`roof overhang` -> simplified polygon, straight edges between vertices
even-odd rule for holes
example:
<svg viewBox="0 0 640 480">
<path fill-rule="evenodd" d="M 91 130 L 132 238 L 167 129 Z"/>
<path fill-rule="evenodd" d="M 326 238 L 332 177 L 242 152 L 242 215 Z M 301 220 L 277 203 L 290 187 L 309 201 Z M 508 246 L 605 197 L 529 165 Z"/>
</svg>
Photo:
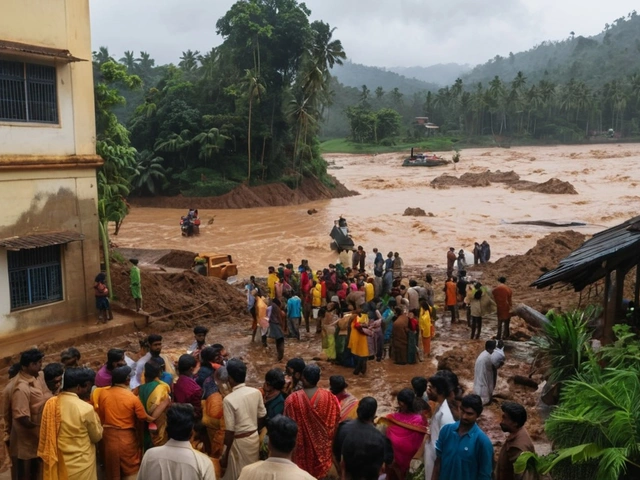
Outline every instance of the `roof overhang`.
<svg viewBox="0 0 640 480">
<path fill-rule="evenodd" d="M 0 40 L 0 55 L 7 55 L 23 57 L 25 56 L 34 57 L 54 59 L 66 62 L 70 62 L 87 61 L 87 60 L 78 58 L 72 55 L 69 50 L 26 44 L 4 40 Z"/>
<path fill-rule="evenodd" d="M 60 232 L 53 232 L 39 233 L 28 235 L 11 237 L 0 239 L 0 247 L 4 248 L 11 251 L 15 251 L 45 247 L 49 246 L 66 244 L 77 241 L 82 241 L 85 235 L 72 231 L 62 231 Z"/>
</svg>

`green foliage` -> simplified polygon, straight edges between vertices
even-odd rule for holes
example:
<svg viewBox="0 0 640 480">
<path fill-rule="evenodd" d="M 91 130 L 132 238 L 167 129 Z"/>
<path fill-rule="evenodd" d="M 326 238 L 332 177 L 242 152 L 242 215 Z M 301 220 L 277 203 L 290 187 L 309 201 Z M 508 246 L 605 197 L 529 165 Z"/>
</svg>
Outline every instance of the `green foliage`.
<svg viewBox="0 0 640 480">
<path fill-rule="evenodd" d="M 560 314 L 551 311 L 546 315 L 550 322 L 544 326 L 544 336 L 533 338 L 539 349 L 539 354 L 550 363 L 548 382 L 552 384 L 567 381 L 582 371 L 589 358 L 591 352 L 590 341 L 592 332 L 588 324 L 599 316 L 602 308 L 590 306 L 583 310 L 575 310 L 571 312 Z"/>
<path fill-rule="evenodd" d="M 161 158 L 151 170 L 142 162 L 137 165 L 140 172 L 154 172 L 156 180 L 150 181 L 150 176 L 134 175 L 136 192 L 142 194 L 154 192 L 196 194 L 225 191 L 238 180 L 249 184 L 277 180 L 284 176 L 295 179 L 297 185 L 303 175 L 324 176 L 327 166 L 321 159 L 316 139 L 322 115 L 331 102 L 329 69 L 347 59 L 341 42 L 333 37 L 334 29 L 322 21 L 309 22 L 310 11 L 299 1 L 240 0 L 216 24 L 217 31 L 223 38 L 223 43 L 201 56 L 199 51 L 185 50 L 177 66 L 154 67 L 151 59 L 146 56 L 144 82 L 147 89 L 142 103 L 137 106 L 129 122 L 132 146 L 141 151 L 148 151 L 151 158 Z M 204 167 L 216 173 L 207 182 L 197 179 L 185 182 L 179 173 Z M 142 74 L 142 58 L 134 59 L 130 50 L 122 59 L 122 68 Z M 168 181 L 163 185 L 161 173 Z M 154 73 L 162 68 L 161 76 Z"/>
<path fill-rule="evenodd" d="M 581 362 L 580 372 L 564 382 L 560 404 L 551 414 L 545 425 L 545 432 L 557 450 L 542 458 L 530 453 L 521 455 L 516 464 L 517 473 L 526 470 L 540 474 L 551 473 L 554 479 L 581 478 L 585 480 L 612 480 L 637 478 L 640 471 L 640 365 L 640 342 L 629 326 L 619 325 L 613 328 L 617 338 L 613 344 L 604 346 L 597 352 L 587 352 L 588 362 Z M 577 324 L 582 324 L 581 315 L 575 314 Z"/>
</svg>

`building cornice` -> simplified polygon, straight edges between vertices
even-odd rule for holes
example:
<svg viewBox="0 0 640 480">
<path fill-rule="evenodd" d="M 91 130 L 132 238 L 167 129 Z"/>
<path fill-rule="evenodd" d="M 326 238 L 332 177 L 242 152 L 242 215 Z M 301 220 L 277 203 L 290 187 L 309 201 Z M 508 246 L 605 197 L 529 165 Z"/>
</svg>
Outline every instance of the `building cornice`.
<svg viewBox="0 0 640 480">
<path fill-rule="evenodd" d="M 0 155 L 0 171 L 15 170 L 63 169 L 68 169 L 89 168 L 96 169 L 103 165 L 104 161 L 101 156 L 93 154 L 94 155 L 70 155 L 62 156 L 40 155 Z"/>
</svg>

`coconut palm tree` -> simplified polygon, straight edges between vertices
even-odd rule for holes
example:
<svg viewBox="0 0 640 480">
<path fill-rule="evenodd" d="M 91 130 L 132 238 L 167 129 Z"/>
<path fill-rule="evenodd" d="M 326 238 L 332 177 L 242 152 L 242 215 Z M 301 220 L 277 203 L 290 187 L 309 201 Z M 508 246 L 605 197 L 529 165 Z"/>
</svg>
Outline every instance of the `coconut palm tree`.
<svg viewBox="0 0 640 480">
<path fill-rule="evenodd" d="M 198 67 L 198 59 L 200 52 L 196 50 L 197 51 L 191 51 L 190 49 L 185 52 L 182 52 L 181 60 L 178 65 L 184 72 L 191 73 L 197 71 Z"/>
<path fill-rule="evenodd" d="M 97 52 L 95 50 L 92 54 L 93 56 L 93 61 L 99 66 L 110 61 L 115 62 L 115 61 L 108 51 L 108 47 L 101 46 Z"/>
<path fill-rule="evenodd" d="M 329 24 L 321 21 L 315 21 L 310 25 L 313 32 L 313 40 L 310 51 L 310 56 L 312 60 L 321 70 L 323 74 L 328 75 L 330 70 L 336 65 L 341 65 L 347 57 L 340 40 L 333 40 L 333 34 L 336 28 L 331 28 Z"/>
<path fill-rule="evenodd" d="M 133 51 L 125 51 L 124 56 L 119 59 L 119 62 L 126 66 L 128 73 L 132 74 L 135 73 L 138 66 L 135 60 L 135 55 Z"/>
<path fill-rule="evenodd" d="M 247 182 L 250 182 L 251 176 L 251 137 L 252 115 L 252 110 L 253 102 L 256 96 L 259 100 L 266 90 L 256 70 L 245 69 L 245 76 L 243 80 L 243 87 L 247 93 L 249 100 L 248 131 L 247 137 L 248 149 L 248 169 Z"/>
<path fill-rule="evenodd" d="M 167 171 L 163 165 L 164 159 L 151 151 L 146 150 L 141 152 L 137 155 L 135 171 L 130 180 L 133 187 L 139 194 L 145 194 L 156 195 L 160 193 L 163 186 L 167 181 Z"/>
<path fill-rule="evenodd" d="M 154 147 L 154 151 L 162 151 L 166 152 L 177 153 L 183 168 L 187 168 L 187 156 L 189 148 L 192 143 L 190 131 L 185 129 L 178 134 L 174 133 L 170 134 L 166 139 L 158 139 Z"/>
<path fill-rule="evenodd" d="M 199 158 L 203 160 L 205 163 L 212 158 L 215 154 L 219 153 L 225 142 L 229 137 L 222 135 L 218 128 L 211 128 L 210 130 L 200 133 L 193 138 L 193 142 L 200 144 Z"/>
<path fill-rule="evenodd" d="M 140 57 L 136 58 L 136 62 L 140 68 L 140 71 L 146 73 L 150 73 L 151 69 L 155 68 L 155 60 L 151 58 L 149 53 L 144 51 L 140 51 Z"/>
</svg>

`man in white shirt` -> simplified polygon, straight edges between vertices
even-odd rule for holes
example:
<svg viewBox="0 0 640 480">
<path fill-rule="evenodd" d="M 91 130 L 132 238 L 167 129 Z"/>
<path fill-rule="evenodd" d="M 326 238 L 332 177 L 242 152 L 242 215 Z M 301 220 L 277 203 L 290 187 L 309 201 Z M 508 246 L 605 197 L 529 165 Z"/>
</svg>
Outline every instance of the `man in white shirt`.
<svg viewBox="0 0 640 480">
<path fill-rule="evenodd" d="M 222 480 L 236 480 L 244 467 L 259 460 L 259 448 L 260 444 L 259 431 L 262 427 L 267 413 L 264 404 L 263 397 L 259 390 L 245 385 L 245 381 L 247 369 L 245 364 L 241 360 L 233 358 L 227 364 L 227 371 L 232 392 L 223 399 L 223 409 L 225 425 L 225 435 L 224 442 L 225 450 L 220 461 L 221 467 L 226 470 Z"/>
<path fill-rule="evenodd" d="M 298 429 L 297 425 L 294 420 L 282 415 L 277 415 L 268 422 L 268 435 L 269 457 L 266 461 L 259 461 L 247 466 L 243 468 L 238 480 L 270 480 L 275 478 L 279 479 L 314 480 L 313 476 L 301 469 L 291 460 L 293 450 L 296 444 Z"/>
<path fill-rule="evenodd" d="M 194 425 L 194 411 L 191 404 L 174 404 L 169 407 L 166 415 L 167 425 L 166 429 L 169 439 L 165 445 L 147 450 L 143 458 L 138 475 L 138 480 L 156 480 L 161 479 L 184 480 L 216 480 L 213 464 L 209 457 L 193 449 L 189 441 L 191 437 Z"/>
<path fill-rule="evenodd" d="M 445 377 L 436 375 L 428 378 L 427 395 L 429 400 L 436 402 L 436 408 L 430 423 L 430 436 L 424 447 L 425 480 L 431 480 L 435 461 L 437 457 L 435 448 L 441 428 L 446 424 L 455 423 L 453 416 L 446 400 L 450 393 L 450 387 Z"/>
</svg>

